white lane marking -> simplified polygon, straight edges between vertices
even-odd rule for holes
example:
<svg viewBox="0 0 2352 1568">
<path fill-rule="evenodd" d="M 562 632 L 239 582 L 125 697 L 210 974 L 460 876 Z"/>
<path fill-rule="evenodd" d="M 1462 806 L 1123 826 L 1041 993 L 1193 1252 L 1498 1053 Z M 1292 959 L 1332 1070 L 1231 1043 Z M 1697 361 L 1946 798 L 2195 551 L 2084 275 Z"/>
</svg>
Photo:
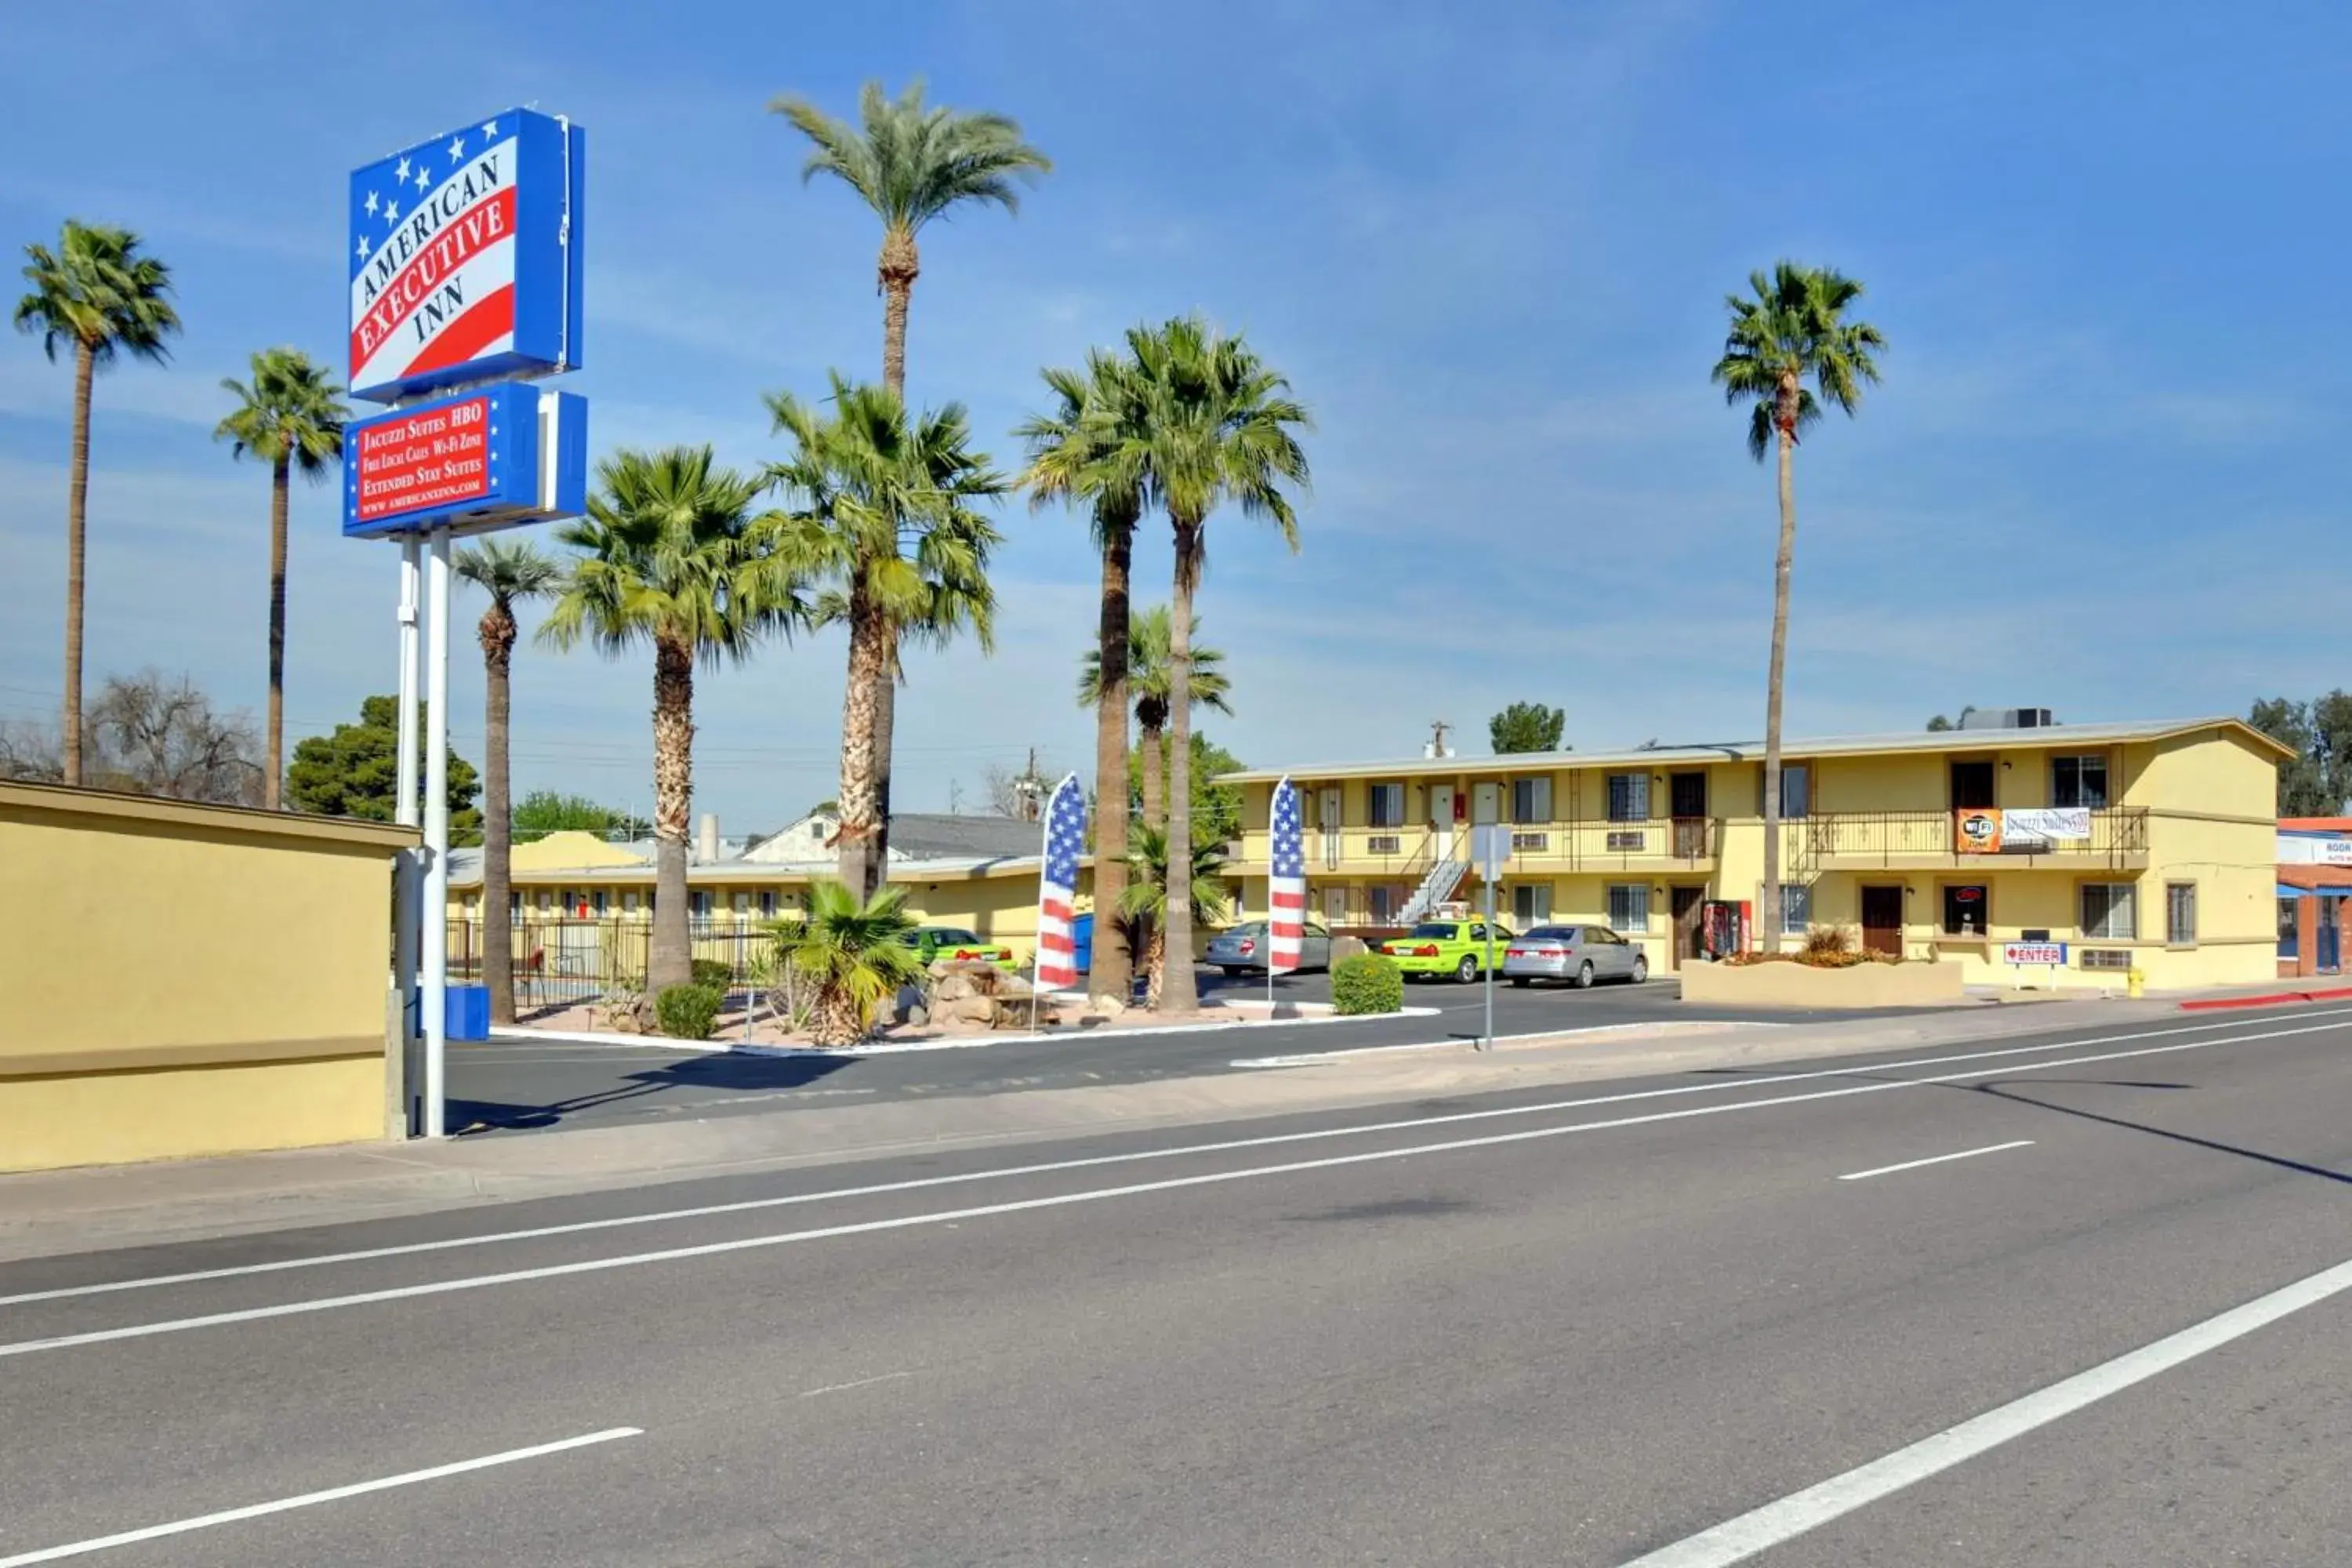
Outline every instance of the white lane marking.
<svg viewBox="0 0 2352 1568">
<path fill-rule="evenodd" d="M 1101 1155 L 631 1215 L 68 1287 L 0 1296 L 1 1307 L 258 1275 L 841 1200 L 1079 1170 L 1582 1109 L 1610 1104 L 1773 1086 L 1919 1067 L 1930 1067 L 2245 1026 L 2263 1019 L 2231 1018 L 2153 1030 L 1962 1053 L 1736 1079 L 1543 1102 Z M 2352 1016 L 2352 1007 L 2301 1016 L 2324 1017 Z M 2268 1038 L 2267 1034 L 2229 1037 Z"/>
<path fill-rule="evenodd" d="M 620 1427 L 427 1468 L 27 1552 L 0 1559 L 0 1568 L 22 1568 L 120 1547 L 424 1482 L 643 1435 L 641 1428 Z"/>
<path fill-rule="evenodd" d="M 2352 1288 L 2352 1259 L 2314 1275 L 1960 1423 L 1887 1455 L 1633 1561 L 1625 1568 L 1727 1568 L 2295 1313 Z"/>
<path fill-rule="evenodd" d="M 862 1388 L 891 1381 L 904 1379 L 915 1375 L 914 1370 L 902 1370 L 849 1382 L 804 1390 L 799 1395 L 802 1399 Z"/>
<path fill-rule="evenodd" d="M 1753 1028 L 1776 1029 L 1796 1026 L 1782 1021 L 1655 1019 L 1495 1036 L 1495 1043 L 1563 1039 L 1584 1036 L 1663 1028 L 1672 1030 Z M 1239 1069 L 1288 1067 L 1380 1054 L 1468 1047 L 1477 1043 L 1473 1037 L 1460 1037 L 1439 1041 L 1341 1048 L 1328 1051 L 1236 1059 L 1228 1064 Z"/>
<path fill-rule="evenodd" d="M 427 1282 L 0 1344 L 0 1358 L 167 1334 L 650 1265 L 714 1257 L 824 1239 L 887 1232 L 1133 1196 L 1597 1131 L 2093 1063 L 2200 1049 L 2286 1035 L 2333 1031 L 2340 1026 L 2326 1026 L 2002 1066 L 1916 1079 L 1883 1080 L 1756 1100 L 1745 1100 L 1240 1169 L 754 1237 Z"/>
<path fill-rule="evenodd" d="M 2011 1142 L 1839 1175 L 1837 1180 L 1851 1182 L 1971 1158 L 1975 1156 L 2033 1145 L 2033 1140 L 2019 1140 Z"/>
</svg>

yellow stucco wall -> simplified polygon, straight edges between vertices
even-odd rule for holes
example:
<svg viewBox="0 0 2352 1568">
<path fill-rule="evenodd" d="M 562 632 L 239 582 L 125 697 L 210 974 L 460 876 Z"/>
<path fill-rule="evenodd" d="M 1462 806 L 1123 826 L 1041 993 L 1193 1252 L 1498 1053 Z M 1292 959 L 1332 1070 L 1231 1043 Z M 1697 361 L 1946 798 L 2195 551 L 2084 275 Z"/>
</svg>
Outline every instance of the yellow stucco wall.
<svg viewBox="0 0 2352 1568">
<path fill-rule="evenodd" d="M 393 827 L 27 785 L 0 784 L 0 1170 L 316 1144 L 382 1136 L 388 1098 L 385 1033 L 392 858 L 415 833 Z"/>
</svg>

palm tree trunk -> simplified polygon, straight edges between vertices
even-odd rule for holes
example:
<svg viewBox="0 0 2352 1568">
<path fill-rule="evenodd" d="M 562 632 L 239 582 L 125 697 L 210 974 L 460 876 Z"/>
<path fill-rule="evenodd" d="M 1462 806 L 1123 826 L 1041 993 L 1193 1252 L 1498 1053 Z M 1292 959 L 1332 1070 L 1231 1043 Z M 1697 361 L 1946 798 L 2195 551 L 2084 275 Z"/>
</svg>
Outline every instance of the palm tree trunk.
<svg viewBox="0 0 2352 1568">
<path fill-rule="evenodd" d="M 78 787 L 83 781 L 82 686 L 86 509 L 89 476 L 89 427 L 95 359 L 88 343 L 78 342 L 76 353 L 68 507 L 68 572 L 61 727 L 62 783 Z"/>
<path fill-rule="evenodd" d="M 1140 768 L 1141 821 L 1146 826 L 1165 831 L 1167 826 L 1162 773 L 1166 754 L 1164 730 L 1146 725 L 1139 733 Z"/>
<path fill-rule="evenodd" d="M 867 763 L 872 782 L 874 809 L 870 819 L 872 837 L 863 844 L 858 879 L 852 881 L 847 874 L 849 837 L 844 833 L 844 881 L 863 900 L 870 900 L 887 878 L 891 763 L 895 726 L 895 700 L 898 665 L 895 628 L 884 627 L 885 656 L 870 697 L 873 717 L 871 748 Z M 919 258 L 912 232 L 895 227 L 887 230 L 877 271 L 885 299 L 884 385 L 903 402 L 905 392 L 905 344 L 912 287 L 919 272 Z"/>
<path fill-rule="evenodd" d="M 844 699 L 841 773 L 837 804 L 839 817 L 837 876 L 843 884 L 864 900 L 879 881 L 875 858 L 879 801 L 875 763 L 878 698 L 887 668 L 887 650 L 879 617 L 867 595 L 862 564 L 852 590 L 849 610 L 849 651 Z"/>
<path fill-rule="evenodd" d="M 1778 486 L 1780 526 L 1776 557 L 1774 606 L 1769 669 L 1764 772 L 1764 907 L 1760 913 L 1763 951 L 1780 952 L 1781 931 L 1781 740 L 1785 664 L 1795 523 L 1792 463 L 1795 442 L 1791 422 L 1780 426 L 1778 449 Z"/>
<path fill-rule="evenodd" d="M 919 271 L 919 257 L 912 233 L 895 226 L 886 231 L 877 268 L 877 279 L 885 299 L 883 384 L 895 395 L 904 398 L 906 332 L 912 289 Z"/>
<path fill-rule="evenodd" d="M 1148 924 L 1145 941 L 1145 958 L 1147 975 L 1146 1006 L 1155 1012 L 1160 1009 L 1164 989 L 1166 945 L 1164 922 L 1153 921 Z"/>
<path fill-rule="evenodd" d="M 268 685 L 266 739 L 267 770 L 264 782 L 264 809 L 278 810 L 284 769 L 283 742 L 283 703 L 289 458 L 282 454 L 273 465 L 270 528 L 270 583 L 268 635 Z"/>
<path fill-rule="evenodd" d="M 1129 799 L 1128 653 L 1132 528 L 1112 521 L 1104 529 L 1098 644 L 1098 678 L 1093 898 L 1095 911 L 1089 995 L 1129 1001 L 1132 985 L 1131 956 L 1113 918 L 1127 886 Z"/>
<path fill-rule="evenodd" d="M 687 844 L 692 797 L 691 761 L 693 665 L 691 650 L 679 642 L 661 637 L 656 641 L 655 711 L 655 802 L 656 888 L 646 983 L 649 994 L 691 980 Z"/>
<path fill-rule="evenodd" d="M 875 827 L 867 864 L 866 883 L 856 889 L 861 900 L 870 900 L 887 878 L 887 854 L 892 805 L 891 779 L 895 733 L 895 700 L 899 679 L 899 638 L 897 625 L 885 621 L 879 630 L 886 645 L 882 673 L 876 681 L 873 766 L 875 780 Z"/>
<path fill-rule="evenodd" d="M 1193 599 L 1199 575 L 1202 523 L 1181 521 L 1175 524 L 1175 564 L 1170 632 L 1170 728 L 1166 788 L 1168 816 L 1162 990 L 1154 1011 L 1186 1015 L 1197 1010 L 1198 999 L 1192 959 L 1191 773 L 1189 751 L 1192 662 L 1190 644 Z"/>
<path fill-rule="evenodd" d="M 515 631 L 512 616 L 495 602 L 481 622 L 480 638 L 485 653 L 487 689 L 484 795 L 483 922 L 482 952 L 492 1023 L 511 1025 L 515 1020 L 510 900 L 511 812 L 509 768 L 510 721 L 510 667 Z"/>
</svg>

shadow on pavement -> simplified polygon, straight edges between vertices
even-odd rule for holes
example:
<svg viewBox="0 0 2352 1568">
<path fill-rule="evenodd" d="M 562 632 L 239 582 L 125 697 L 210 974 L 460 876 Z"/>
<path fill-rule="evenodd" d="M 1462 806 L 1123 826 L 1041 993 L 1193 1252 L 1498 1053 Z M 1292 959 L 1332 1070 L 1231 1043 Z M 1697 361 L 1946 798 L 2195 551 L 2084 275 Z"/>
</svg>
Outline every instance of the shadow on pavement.
<svg viewBox="0 0 2352 1568">
<path fill-rule="evenodd" d="M 625 1075 L 618 1084 L 599 1091 L 541 1104 L 521 1104 L 452 1097 L 446 1101 L 445 1122 L 457 1136 L 490 1131 L 545 1129 L 561 1125 L 569 1117 L 679 1089 L 757 1091 L 793 1089 L 824 1079 L 855 1063 L 851 1056 L 774 1058 L 714 1054 L 692 1058 Z"/>
</svg>

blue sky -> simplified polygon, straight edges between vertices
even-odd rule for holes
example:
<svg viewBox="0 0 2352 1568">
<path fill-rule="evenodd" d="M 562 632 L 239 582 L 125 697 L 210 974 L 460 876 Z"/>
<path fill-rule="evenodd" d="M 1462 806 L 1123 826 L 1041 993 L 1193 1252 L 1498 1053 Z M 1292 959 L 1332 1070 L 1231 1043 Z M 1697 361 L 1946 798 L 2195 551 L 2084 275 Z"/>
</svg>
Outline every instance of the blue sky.
<svg viewBox="0 0 2352 1568">
<path fill-rule="evenodd" d="M 121 368 L 100 384 L 90 526 L 89 679 L 150 664 L 192 673 L 225 704 L 259 709 L 265 686 L 266 475 L 209 437 L 247 352 L 282 342 L 331 356 L 343 329 L 341 190 L 350 166 L 515 102 L 570 113 L 591 135 L 587 372 L 596 446 L 707 439 L 747 467 L 773 453 L 759 395 L 879 369 L 874 223 L 843 188 L 799 184 L 794 137 L 763 105 L 790 90 L 848 112 L 861 80 L 926 75 L 939 100 L 1011 112 L 1059 164 L 1014 219 L 982 212 L 927 231 L 908 348 L 913 396 L 963 399 L 1007 466 L 1042 363 L 1069 363 L 1131 322 L 1194 309 L 1247 334 L 1316 411 L 1315 487 L 1297 558 L 1238 516 L 1213 523 L 1203 634 L 1229 652 L 1238 713 L 1208 728 L 1253 764 L 1409 752 L 1441 717 L 1482 748 L 1486 716 L 1515 697 L 1562 704 L 1577 746 L 1748 736 L 1760 730 L 1774 516 L 1770 483 L 1707 380 L 1729 288 L 1780 255 L 1841 266 L 1893 344 L 1859 420 L 1829 422 L 1801 453 L 1790 732 L 1910 728 L 1963 703 L 2040 702 L 2081 720 L 2227 710 L 2345 681 L 2341 532 L 2352 455 L 2336 424 L 2352 335 L 2340 294 L 2352 133 L 2352 16 L 2339 5 L 1811 5 L 1777 35 L 1757 7 L 1656 0 L 1602 5 L 982 4 L 824 8 L 725 4 L 406 5 L 397 15 L 241 0 L 187 5 L 12 6 L 0 68 L 0 238 L 50 239 L 67 215 L 132 226 L 175 268 L 187 329 L 171 369 Z M 999 651 L 919 657 L 900 709 L 899 805 L 937 810 L 990 763 L 1081 763 L 1091 733 L 1069 690 L 1092 621 L 1095 572 L 1078 520 L 1012 506 L 1003 516 Z M 14 333 L 0 335 L 0 718 L 52 716 L 59 667 L 68 374 Z M 817 636 L 702 683 L 697 801 L 737 829 L 776 826 L 834 789 L 843 647 Z M 289 733 L 322 730 L 392 683 L 393 551 L 341 540 L 329 487 L 297 496 L 291 563 Z M 637 804 L 649 795 L 649 663 L 525 652 L 517 668 L 517 781 Z M 461 635 L 453 675 L 459 747 L 479 752 L 479 661 Z M 1138 552 L 1147 592 L 1167 579 L 1164 530 Z M 103 70 L 66 69 L 100 38 Z"/>
</svg>

